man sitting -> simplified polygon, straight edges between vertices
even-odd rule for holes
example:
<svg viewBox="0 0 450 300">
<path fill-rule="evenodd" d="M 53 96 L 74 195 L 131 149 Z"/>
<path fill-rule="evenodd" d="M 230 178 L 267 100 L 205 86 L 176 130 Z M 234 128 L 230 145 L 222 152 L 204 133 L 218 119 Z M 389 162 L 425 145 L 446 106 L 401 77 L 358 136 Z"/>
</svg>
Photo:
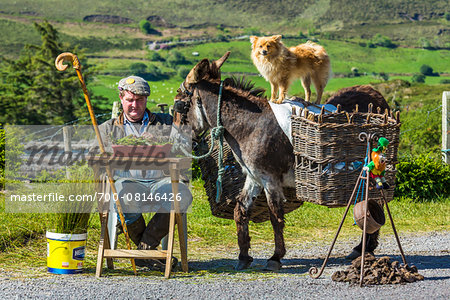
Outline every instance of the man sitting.
<svg viewBox="0 0 450 300">
<path fill-rule="evenodd" d="M 160 170 L 117 170 L 114 175 L 115 183 L 130 238 L 137 245 L 138 249 L 155 250 L 160 243 L 162 238 L 167 235 L 169 230 L 170 209 L 173 202 L 159 200 L 158 203 L 136 201 L 129 201 L 131 195 L 139 195 L 144 198 L 152 197 L 157 194 L 163 198 L 168 199 L 173 197 L 171 179 Z M 152 113 L 146 108 L 147 98 L 150 94 L 150 88 L 148 84 L 143 78 L 136 76 L 130 76 L 119 81 L 119 97 L 122 103 L 123 111 L 117 118 L 113 118 L 101 124 L 99 128 L 106 150 L 112 153 L 112 141 L 131 135 L 138 137 L 151 133 L 154 137 L 160 128 L 164 128 L 158 132 L 167 132 L 167 128 L 173 132 L 172 124 L 176 125 L 171 115 L 163 113 Z M 192 201 L 192 195 L 188 187 L 180 181 L 179 186 L 179 193 L 181 197 L 180 206 L 180 212 L 185 212 Z M 152 267 L 156 264 L 161 264 L 158 260 L 136 260 L 136 265 L 141 266 Z M 147 226 L 141 212 L 156 212 Z M 119 234 L 123 231 L 119 224 Z"/>
</svg>

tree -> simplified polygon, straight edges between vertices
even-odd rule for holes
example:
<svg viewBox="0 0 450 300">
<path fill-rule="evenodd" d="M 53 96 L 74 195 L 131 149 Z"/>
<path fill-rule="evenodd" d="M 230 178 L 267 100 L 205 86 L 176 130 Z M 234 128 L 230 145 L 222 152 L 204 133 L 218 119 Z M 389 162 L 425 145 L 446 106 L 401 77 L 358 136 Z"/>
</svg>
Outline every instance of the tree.
<svg viewBox="0 0 450 300">
<path fill-rule="evenodd" d="M 158 30 L 154 29 L 150 22 L 149 22 L 146 20 L 141 20 L 139 23 L 139 27 L 141 31 L 145 34 L 162 35 Z"/>
<path fill-rule="evenodd" d="M 228 42 L 228 41 L 227 37 L 222 34 L 217 34 L 216 36 L 216 40 L 223 42 Z"/>
<path fill-rule="evenodd" d="M 0 109 L 4 113 L 0 114 L 0 123 L 20 125 L 27 124 L 62 124 L 76 119 L 83 116 L 88 116 L 78 78 L 75 72 L 69 70 L 62 73 L 56 69 L 54 63 L 55 59 L 60 53 L 68 51 L 77 54 L 82 63 L 84 79 L 88 82 L 92 74 L 91 68 L 86 62 L 83 52 L 76 47 L 60 44 L 58 37 L 58 33 L 49 22 L 45 21 L 39 24 L 34 22 L 35 29 L 41 34 L 42 45 L 29 45 L 25 46 L 18 60 L 11 60 L 0 57 Z M 92 102 L 99 113 L 97 104 L 101 105 L 106 99 L 97 97 L 97 101 Z M 91 100 L 95 100 L 91 92 Z"/>
<path fill-rule="evenodd" d="M 434 76 L 433 69 L 433 68 L 428 65 L 425 64 L 420 67 L 420 73 L 426 76 Z"/>
<path fill-rule="evenodd" d="M 425 82 L 425 75 L 421 74 L 415 74 L 414 76 L 413 74 L 412 81 L 412 82 L 423 83 Z"/>
<path fill-rule="evenodd" d="M 189 73 L 191 69 L 184 67 L 180 67 L 177 72 L 177 73 L 180 78 L 185 79 Z"/>
<path fill-rule="evenodd" d="M 152 61 L 165 61 L 165 60 L 158 52 L 154 51 L 150 51 L 148 57 L 149 60 Z"/>
<path fill-rule="evenodd" d="M 150 23 L 146 20 L 141 20 L 139 23 L 139 27 L 144 34 L 151 34 L 153 30 L 151 23 Z"/>
<path fill-rule="evenodd" d="M 171 51 L 168 56 L 166 60 L 166 62 L 168 66 L 173 68 L 178 65 L 187 64 L 191 63 L 185 58 L 185 57 L 183 54 L 177 51 Z"/>
<path fill-rule="evenodd" d="M 129 68 L 131 73 L 135 75 L 140 76 L 145 75 L 147 70 L 147 65 L 143 63 L 134 63 L 129 66 Z"/>
<path fill-rule="evenodd" d="M 159 80 L 166 79 L 168 78 L 167 74 L 164 73 L 161 69 L 156 66 L 152 64 L 148 68 L 148 70 L 144 78 L 148 80 L 155 81 Z"/>
<path fill-rule="evenodd" d="M 377 46 L 380 46 L 390 48 L 395 48 L 396 46 L 389 38 L 380 34 L 376 34 L 372 39 L 373 44 Z"/>
<path fill-rule="evenodd" d="M 380 71 L 379 76 L 383 81 L 387 81 L 389 80 L 389 76 L 388 74 L 384 72 L 381 72 Z"/>
</svg>

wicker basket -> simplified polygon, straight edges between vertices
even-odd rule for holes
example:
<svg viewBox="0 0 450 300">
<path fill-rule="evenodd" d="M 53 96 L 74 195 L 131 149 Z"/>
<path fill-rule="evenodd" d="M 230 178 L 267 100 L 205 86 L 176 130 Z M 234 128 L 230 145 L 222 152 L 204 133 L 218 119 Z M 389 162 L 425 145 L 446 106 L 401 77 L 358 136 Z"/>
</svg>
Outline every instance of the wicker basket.
<svg viewBox="0 0 450 300">
<path fill-rule="evenodd" d="M 217 217 L 229 219 L 234 219 L 234 209 L 236 205 L 236 200 L 244 185 L 245 177 L 240 166 L 236 161 L 228 144 L 224 140 L 223 164 L 225 168 L 225 172 L 222 178 L 222 194 L 219 202 L 216 202 L 216 184 L 218 169 L 218 156 L 219 152 L 217 142 L 211 156 L 205 158 L 198 161 L 201 170 L 205 188 L 212 214 Z M 270 219 L 269 211 L 265 194 L 261 193 L 254 202 L 249 211 L 250 220 L 257 223 L 266 221 Z M 284 204 L 284 212 L 288 213 L 299 207 L 303 202 L 297 199 L 295 187 L 290 189 L 284 189 L 284 193 L 286 200 Z M 201 140 L 197 147 L 194 148 L 194 152 L 198 155 L 206 153 L 210 145 L 210 136 L 208 135 Z"/>
<path fill-rule="evenodd" d="M 400 124 L 398 116 L 394 117 L 387 114 L 361 113 L 349 114 L 345 112 L 317 115 L 312 114 L 305 110 L 292 114 L 292 129 L 294 152 L 296 160 L 295 172 L 296 178 L 296 189 L 297 197 L 302 200 L 330 207 L 346 206 L 361 170 L 367 150 L 367 143 L 359 140 L 360 132 L 375 133 L 380 137 L 386 137 L 390 142 L 385 154 L 387 159 L 386 173 L 385 178 L 392 187 L 384 192 L 388 201 L 392 200 L 394 187 L 399 139 Z M 373 188 L 369 193 L 369 197 L 379 199 L 381 194 Z M 376 145 L 370 145 L 369 156 L 371 149 Z"/>
</svg>

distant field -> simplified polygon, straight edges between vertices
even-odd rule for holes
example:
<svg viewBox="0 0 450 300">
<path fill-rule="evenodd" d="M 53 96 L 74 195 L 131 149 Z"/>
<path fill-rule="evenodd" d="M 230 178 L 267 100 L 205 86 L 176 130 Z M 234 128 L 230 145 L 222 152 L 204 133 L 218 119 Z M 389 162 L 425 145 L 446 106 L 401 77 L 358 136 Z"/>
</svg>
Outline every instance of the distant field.
<svg viewBox="0 0 450 300">
<path fill-rule="evenodd" d="M 370 49 L 356 44 L 337 41 L 325 40 L 319 42 L 326 48 L 331 58 L 333 74 L 346 74 L 350 72 L 352 67 L 358 68 L 359 72 L 369 74 L 364 76 L 349 78 L 341 78 L 331 77 L 325 91 L 330 93 L 344 87 L 356 85 L 383 82 L 379 78 L 370 74 L 382 72 L 396 75 L 390 75 L 390 79 L 400 79 L 411 81 L 412 74 L 419 72 L 421 64 L 429 64 L 435 72 L 450 73 L 450 51 L 441 50 L 435 51 L 419 49 L 403 48 L 390 49 L 384 48 L 378 48 Z M 227 51 L 231 51 L 230 57 L 222 68 L 224 75 L 229 76 L 233 74 L 245 75 L 254 82 L 256 86 L 270 90 L 270 86 L 258 73 L 250 58 L 250 41 L 244 40 L 228 42 L 210 43 L 181 47 L 173 49 L 182 53 L 191 63 L 182 67 L 190 68 L 203 58 L 218 59 Z M 90 63 L 96 65 L 103 75 L 98 76 L 96 83 L 91 88 L 97 93 L 109 98 L 116 97 L 115 88 L 111 91 L 113 83 L 118 81 L 119 77 L 129 74 L 129 67 L 132 63 L 141 62 L 149 66 L 153 63 L 165 72 L 176 72 L 159 62 L 151 62 L 142 58 L 146 56 L 144 52 L 138 50 L 133 60 L 133 51 L 128 51 L 129 59 L 117 59 L 117 54 L 124 53 L 123 51 L 116 51 L 104 52 L 103 56 L 110 58 L 101 58 L 89 59 Z M 172 104 L 174 93 L 183 79 L 176 76 L 168 80 L 151 82 L 152 93 L 150 106 L 154 106 L 159 102 Z M 293 83 L 289 95 L 298 95 L 303 97 L 304 92 L 299 81 Z M 444 77 L 426 77 L 426 84 L 439 84 Z M 303 40 L 285 40 L 287 46 L 297 45 Z M 159 50 L 161 57 L 167 57 L 172 50 Z M 193 56 L 192 52 L 198 52 L 200 56 Z"/>
<path fill-rule="evenodd" d="M 110 99 L 117 99 L 116 84 L 120 78 L 129 74 L 130 65 L 137 62 L 144 63 L 148 66 L 155 65 L 173 78 L 149 83 L 153 86 L 149 104 L 150 109 L 156 109 L 156 103 L 172 103 L 174 94 L 182 79 L 175 74 L 177 70 L 172 69 L 159 62 L 151 62 L 147 60 L 148 50 L 136 47 L 134 38 L 143 38 L 142 33 L 138 32 L 135 24 L 121 25 L 79 22 L 75 20 L 71 22 L 56 22 L 55 26 L 60 32 L 60 36 L 63 41 L 80 41 L 85 45 L 91 42 L 96 44 L 88 53 L 91 57 L 88 62 L 95 66 L 100 73 L 94 81 L 89 83 L 89 87 L 95 94 L 104 96 Z M 329 94 L 341 88 L 359 84 L 378 83 L 382 80 L 370 74 L 384 72 L 390 75 L 390 79 L 398 78 L 410 81 L 413 73 L 418 73 L 421 65 L 428 64 L 437 72 L 450 74 L 450 51 L 446 50 L 433 51 L 414 48 L 400 48 L 391 49 L 379 47 L 375 48 L 360 47 L 358 43 L 323 39 L 318 42 L 325 47 L 331 59 L 332 71 L 336 75 L 348 74 L 353 66 L 366 76 L 347 78 L 331 78 L 325 90 Z M 203 58 L 218 59 L 227 51 L 231 51 L 231 56 L 222 68 L 224 75 L 228 76 L 232 74 L 247 75 L 257 86 L 262 87 L 270 92 L 270 85 L 258 73 L 250 58 L 251 45 L 249 39 L 237 41 L 200 44 L 159 51 L 162 57 L 167 57 L 172 50 L 180 51 L 191 63 L 180 67 L 190 68 Z M 26 43 L 40 44 L 40 37 L 34 30 L 32 24 L 34 17 L 24 15 L 13 17 L 0 14 L 0 36 L 5 42 L 0 47 L 0 54 L 11 55 L 17 55 L 20 48 Z M 297 95 L 303 97 L 304 92 L 299 81 L 293 83 L 289 95 Z M 286 45 L 290 47 L 306 41 L 301 39 L 284 39 Z M 426 77 L 426 84 L 438 84 L 444 77 Z M 26 9 L 34 10 L 36 6 L 30 4 Z M 199 56 L 194 56 L 192 52 L 198 52 Z M 12 3 L 7 6 L 12 8 Z"/>
<path fill-rule="evenodd" d="M 159 103 L 166 103 L 172 106 L 174 97 L 179 86 L 182 80 L 178 78 L 172 78 L 168 80 L 149 82 L 151 89 L 151 95 L 149 98 L 147 107 L 153 111 L 159 111 L 159 109 L 156 105 Z M 118 82 L 121 78 L 120 76 L 98 76 L 96 80 L 92 84 L 90 88 L 96 95 L 100 95 L 106 97 L 110 99 L 111 105 L 111 109 L 113 101 L 118 101 L 118 92 L 117 88 Z"/>
<path fill-rule="evenodd" d="M 159 110 L 156 105 L 159 103 L 166 103 L 172 106 L 174 97 L 182 79 L 176 76 L 168 80 L 157 81 L 149 82 L 152 91 L 149 99 L 148 106 L 150 110 L 155 111 Z M 111 99 L 111 103 L 118 100 L 117 85 L 121 77 L 119 76 L 108 76 L 102 75 L 97 77 L 95 81 L 90 84 L 90 89 L 94 91 L 96 95 L 101 95 Z M 362 77 L 348 78 L 332 78 L 329 82 L 325 89 L 325 98 L 334 92 L 341 88 L 357 85 L 366 84 L 375 84 L 383 82 L 382 80 L 369 76 L 360 76 Z M 248 78 L 258 87 L 262 87 L 266 89 L 266 96 L 269 96 L 270 90 L 270 85 L 265 79 L 259 76 L 249 76 Z M 296 95 L 304 98 L 304 91 L 299 80 L 293 83 L 293 84 L 288 95 Z M 431 85 L 439 84 L 440 80 L 444 78 L 450 79 L 450 77 L 426 77 L 426 84 Z M 411 81 L 411 76 L 394 76 L 390 79 L 401 79 Z M 223 77 L 229 77 L 226 73 Z M 315 94 L 313 94 L 313 99 L 315 99 Z"/>
<path fill-rule="evenodd" d="M 319 43 L 324 46 L 330 57 L 332 66 L 332 72 L 340 74 L 346 74 L 351 72 L 351 68 L 355 67 L 362 73 L 380 72 L 400 74 L 409 74 L 418 73 L 422 65 L 426 64 L 431 66 L 435 72 L 446 73 L 450 73 L 450 51 L 446 50 L 428 50 L 413 48 L 398 48 L 392 49 L 380 47 L 374 48 L 361 47 L 357 44 L 331 40 L 321 40 Z M 176 48 L 175 50 L 180 52 L 194 64 L 203 58 L 214 59 L 218 59 L 227 51 L 231 51 L 230 57 L 222 69 L 223 72 L 230 72 L 259 73 L 252 63 L 250 58 L 251 46 L 250 42 L 246 40 L 238 41 L 211 43 L 202 44 Z M 128 60 L 119 60 L 111 59 L 106 59 L 98 60 L 99 63 L 105 66 L 105 71 L 111 71 L 118 68 L 126 69 L 128 65 L 136 61 Z M 290 39 L 285 41 L 287 46 L 292 46 L 306 41 L 304 40 L 292 40 Z M 162 50 L 158 52 L 164 57 L 167 56 L 170 50 Z M 193 56 L 192 52 L 198 52 L 200 56 Z M 142 57 L 141 51 L 137 57 Z"/>
<path fill-rule="evenodd" d="M 332 69 L 334 73 L 349 73 L 352 67 L 356 67 L 360 72 L 415 73 L 419 72 L 420 66 L 424 64 L 428 64 L 433 68 L 435 72 L 450 72 L 450 51 L 446 50 L 433 51 L 429 50 L 409 48 L 398 48 L 392 49 L 380 47 L 373 48 L 362 47 L 357 44 L 331 40 L 321 40 L 319 43 L 324 46 L 331 59 Z M 220 58 L 227 51 L 231 51 L 231 55 L 228 62 L 223 66 L 223 71 L 228 72 L 258 72 L 251 62 L 250 56 L 251 46 L 250 41 L 233 41 L 231 42 L 225 42 L 190 46 L 177 49 L 187 57 L 192 57 L 192 52 L 199 52 L 199 57 L 202 58 L 206 57 L 212 59 Z M 306 41 L 301 39 L 295 40 L 290 39 L 284 41 L 287 46 L 293 46 Z"/>
<path fill-rule="evenodd" d="M 415 48 L 400 48 L 390 49 L 381 47 L 373 48 L 362 47 L 354 42 L 350 42 L 324 39 L 319 37 L 320 43 L 324 46 L 331 58 L 333 73 L 349 73 L 352 67 L 358 68 L 360 72 L 381 72 L 401 74 L 409 74 L 417 72 L 422 64 L 428 64 L 437 72 L 450 73 L 450 50 L 440 50 L 434 51 Z M 62 42 L 80 43 L 82 47 L 89 47 L 88 54 L 93 55 L 110 55 L 116 57 L 145 58 L 144 42 L 158 37 L 142 34 L 138 29 L 137 24 L 112 24 L 81 22 L 73 16 L 64 21 L 57 18 L 51 22 L 59 32 Z M 40 6 L 35 3 L 28 3 L 24 7 L 20 7 L 20 11 L 34 11 L 42 15 L 10 15 L 0 13 L 0 36 L 3 42 L 0 46 L 0 55 L 17 56 L 25 43 L 40 44 L 40 37 L 33 27 L 32 22 L 41 20 L 43 15 L 54 17 L 53 12 L 57 11 L 57 4 L 50 5 L 50 1 L 44 1 Z M 258 73 L 250 60 L 250 40 L 200 44 L 176 49 L 181 52 L 194 63 L 204 56 L 213 59 L 217 58 L 227 51 L 233 52 L 228 63 L 223 67 L 225 72 L 243 72 Z M 108 58 L 108 62 L 102 61 L 105 66 L 105 72 L 126 69 L 133 60 L 116 61 Z M 2 11 L 16 11 L 21 0 L 16 2 L 2 5 Z M 299 39 L 284 39 L 286 46 L 292 46 L 307 41 Z M 214 37 L 214 33 L 205 28 L 204 32 Z M 191 56 L 193 51 L 200 52 L 198 57 Z M 105 8 L 113 4 L 106 0 L 104 4 Z M 64 19 L 66 12 L 60 12 L 60 18 Z M 122 11 L 125 17 L 133 10 L 129 11 Z M 86 4 L 82 10 L 86 10 L 92 4 Z M 181 38 L 177 35 L 164 38 Z M 155 9 L 160 8 L 165 5 L 155 5 Z M 143 10 L 149 4 L 142 4 Z M 45 12 L 40 11 L 47 5 Z M 78 1 L 75 7 L 82 5 Z M 289 31 L 277 31 L 282 34 Z M 358 40 L 367 42 L 367 38 Z M 160 51 L 164 55 L 168 51 Z M 413 46 L 419 46 L 417 41 Z M 413 30 L 414 26 L 409 29 Z"/>
</svg>

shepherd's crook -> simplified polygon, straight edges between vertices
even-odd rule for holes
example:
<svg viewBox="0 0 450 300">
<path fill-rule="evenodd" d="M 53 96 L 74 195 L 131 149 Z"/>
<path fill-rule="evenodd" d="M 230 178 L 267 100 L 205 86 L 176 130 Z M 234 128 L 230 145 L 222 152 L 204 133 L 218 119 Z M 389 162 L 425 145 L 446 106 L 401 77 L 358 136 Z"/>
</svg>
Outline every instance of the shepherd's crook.
<svg viewBox="0 0 450 300">
<path fill-rule="evenodd" d="M 99 131 L 97 122 L 90 99 L 83 77 L 81 71 L 81 65 L 78 57 L 74 54 L 67 52 L 61 54 L 56 58 L 55 63 L 56 68 L 61 71 L 65 71 L 69 66 L 62 63 L 67 62 L 71 62 L 76 72 L 80 82 L 88 108 L 97 139 L 100 149 L 102 155 L 106 155 L 106 153 L 102 139 Z M 115 201 L 120 218 L 121 223 L 126 239 L 127 249 L 130 250 L 131 248 L 130 241 L 127 228 L 119 199 L 117 197 L 113 197 Z M 106 171 L 113 194 L 113 195 L 117 195 L 117 190 L 116 190 L 111 170 L 109 165 L 106 165 Z M 133 270 L 136 276 L 137 273 L 134 259 L 131 259 Z"/>
</svg>

